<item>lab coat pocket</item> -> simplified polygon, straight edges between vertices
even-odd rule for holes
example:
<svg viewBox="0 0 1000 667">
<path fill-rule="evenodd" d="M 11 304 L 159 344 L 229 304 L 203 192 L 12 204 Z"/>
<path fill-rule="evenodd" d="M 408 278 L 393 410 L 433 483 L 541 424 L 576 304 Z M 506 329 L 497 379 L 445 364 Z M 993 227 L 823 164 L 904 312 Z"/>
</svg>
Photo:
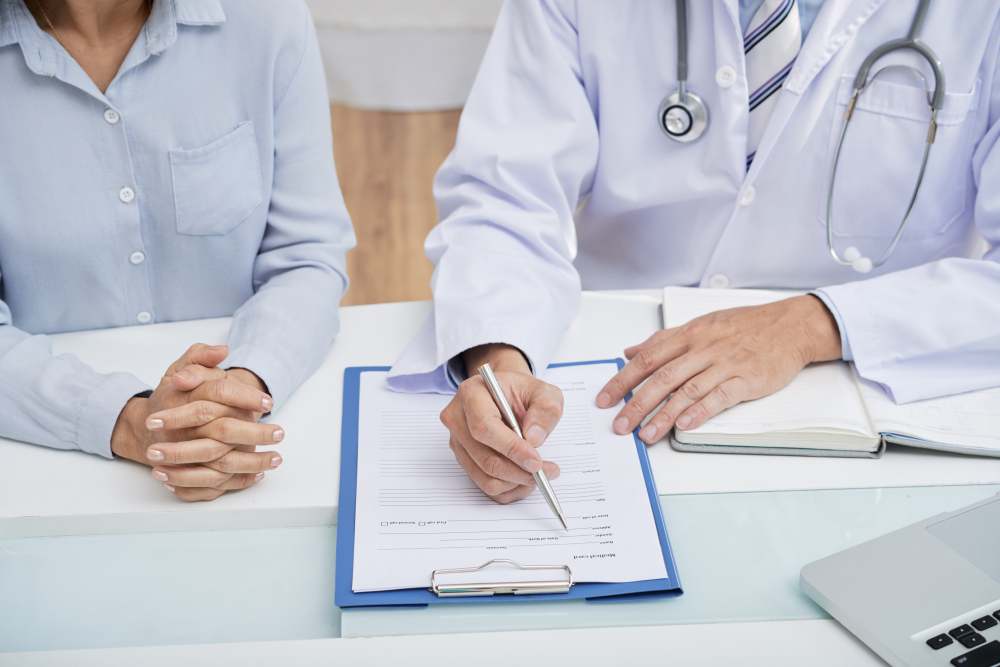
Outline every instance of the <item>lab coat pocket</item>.
<svg viewBox="0 0 1000 667">
<path fill-rule="evenodd" d="M 169 155 L 174 194 L 177 233 L 188 235 L 224 235 L 236 228 L 260 205 L 263 198 L 263 184 L 257 143 L 253 123 L 247 120 L 224 136 L 198 148 L 170 151 Z"/>
<path fill-rule="evenodd" d="M 846 134 L 837 169 L 833 201 L 833 235 L 842 238 L 891 238 L 902 220 L 917 180 L 927 136 L 930 111 L 926 89 L 912 83 L 878 80 L 870 83 L 860 97 Z M 946 93 L 943 107 L 938 116 L 938 129 L 919 194 L 903 235 L 903 240 L 933 237 L 944 233 L 953 222 L 963 216 L 972 197 L 973 182 L 971 164 L 975 143 L 971 127 L 978 96 L 978 85 L 969 93 Z M 830 137 L 828 169 L 832 169 L 835 151 L 844 122 L 845 112 L 853 91 L 853 77 L 844 77 L 839 84 Z M 819 223 L 826 225 L 826 200 L 824 196 Z"/>
</svg>

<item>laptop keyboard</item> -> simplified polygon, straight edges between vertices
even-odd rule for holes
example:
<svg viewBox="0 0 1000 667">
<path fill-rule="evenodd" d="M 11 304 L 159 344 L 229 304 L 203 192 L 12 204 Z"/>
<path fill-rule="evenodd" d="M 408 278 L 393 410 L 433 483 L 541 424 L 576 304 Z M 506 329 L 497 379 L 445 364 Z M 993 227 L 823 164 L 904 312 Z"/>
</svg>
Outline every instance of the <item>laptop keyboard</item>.
<svg viewBox="0 0 1000 667">
<path fill-rule="evenodd" d="M 956 667 L 1000 667 L 1000 641 L 995 639 L 991 641 L 981 633 L 989 631 L 991 635 L 995 633 L 993 629 L 1000 624 L 1000 608 L 991 615 L 985 615 L 958 626 L 944 633 L 935 636 L 927 640 L 926 644 L 934 651 L 940 650 L 957 642 L 967 649 L 973 649 L 954 658 L 949 662 Z"/>
</svg>

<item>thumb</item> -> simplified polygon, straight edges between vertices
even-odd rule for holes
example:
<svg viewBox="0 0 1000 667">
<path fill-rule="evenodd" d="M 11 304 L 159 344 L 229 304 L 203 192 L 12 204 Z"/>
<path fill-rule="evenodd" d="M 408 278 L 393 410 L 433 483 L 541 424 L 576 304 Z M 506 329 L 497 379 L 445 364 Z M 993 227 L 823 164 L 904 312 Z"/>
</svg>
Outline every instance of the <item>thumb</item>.
<svg viewBox="0 0 1000 667">
<path fill-rule="evenodd" d="M 214 368 L 224 360 L 228 355 L 230 349 L 225 345 L 219 345 L 211 346 L 200 343 L 196 343 L 190 347 L 183 355 L 168 368 L 166 375 L 171 375 L 181 369 L 191 365 L 198 365 L 210 368 Z"/>
<path fill-rule="evenodd" d="M 522 425 L 525 437 L 528 443 L 537 448 L 542 444 L 555 428 L 563 414 L 563 394 L 557 387 L 540 381 L 535 380 L 524 399 L 526 410 Z"/>
</svg>

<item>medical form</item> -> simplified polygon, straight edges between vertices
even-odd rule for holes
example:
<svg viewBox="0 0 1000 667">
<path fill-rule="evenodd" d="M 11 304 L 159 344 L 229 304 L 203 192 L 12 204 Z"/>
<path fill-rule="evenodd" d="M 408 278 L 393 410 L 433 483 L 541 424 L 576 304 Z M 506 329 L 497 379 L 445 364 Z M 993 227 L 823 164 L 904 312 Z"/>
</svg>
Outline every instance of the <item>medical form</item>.
<svg viewBox="0 0 1000 667">
<path fill-rule="evenodd" d="M 569 565 L 575 582 L 626 582 L 666 578 L 667 572 L 633 435 L 616 436 L 610 427 L 617 409 L 600 410 L 593 404 L 597 391 L 618 370 L 613 363 L 555 367 L 543 379 L 561 388 L 565 397 L 564 414 L 559 424 L 540 449 L 543 458 L 557 462 L 562 474 L 552 482 L 567 515 L 569 530 L 564 530 L 538 491 L 516 503 L 500 506 L 486 496 L 470 481 L 447 445 L 449 436 L 438 416 L 450 399 L 448 395 L 395 393 L 386 387 L 384 372 L 363 373 L 360 388 L 353 591 L 362 592 L 428 587 L 433 569 L 474 567 L 492 559 L 507 559 L 530 565 Z"/>
</svg>

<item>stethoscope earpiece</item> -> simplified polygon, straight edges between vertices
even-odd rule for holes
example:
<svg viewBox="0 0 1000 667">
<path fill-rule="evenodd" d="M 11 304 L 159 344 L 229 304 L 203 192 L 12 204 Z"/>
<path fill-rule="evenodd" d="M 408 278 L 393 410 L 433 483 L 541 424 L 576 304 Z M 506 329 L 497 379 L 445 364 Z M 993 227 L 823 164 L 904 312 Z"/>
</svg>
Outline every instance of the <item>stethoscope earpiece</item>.
<svg viewBox="0 0 1000 667">
<path fill-rule="evenodd" d="M 851 268 L 855 271 L 862 274 L 866 274 L 872 271 L 873 267 L 873 261 L 868 257 L 862 256 L 858 248 L 854 246 L 850 246 L 844 250 L 843 259 L 850 264 Z"/>
</svg>

